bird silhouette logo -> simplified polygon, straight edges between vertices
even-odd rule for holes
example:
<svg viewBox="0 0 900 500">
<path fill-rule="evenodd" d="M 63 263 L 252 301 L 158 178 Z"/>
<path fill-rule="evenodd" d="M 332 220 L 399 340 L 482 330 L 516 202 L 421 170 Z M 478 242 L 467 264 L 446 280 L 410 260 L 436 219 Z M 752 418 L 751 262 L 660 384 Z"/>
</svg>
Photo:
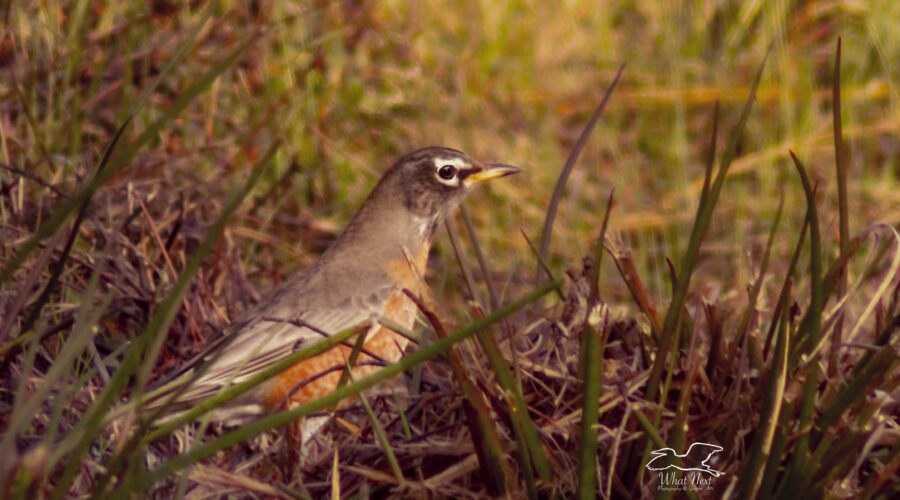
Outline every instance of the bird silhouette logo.
<svg viewBox="0 0 900 500">
<path fill-rule="evenodd" d="M 706 473 L 718 477 L 723 473 L 712 468 L 708 463 L 715 454 L 723 450 L 721 446 L 707 443 L 695 442 L 688 449 L 686 453 L 682 454 L 677 454 L 673 448 L 664 448 L 650 452 L 654 457 L 646 465 L 647 470 L 661 471 L 673 468 L 683 471 L 693 471 Z"/>
</svg>

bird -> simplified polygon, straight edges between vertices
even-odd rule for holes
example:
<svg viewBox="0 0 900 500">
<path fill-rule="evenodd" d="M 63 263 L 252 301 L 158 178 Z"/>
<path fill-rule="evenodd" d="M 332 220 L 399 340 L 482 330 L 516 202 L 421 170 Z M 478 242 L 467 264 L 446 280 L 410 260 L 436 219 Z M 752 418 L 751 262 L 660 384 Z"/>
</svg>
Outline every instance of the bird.
<svg viewBox="0 0 900 500">
<path fill-rule="evenodd" d="M 438 227 L 476 184 L 521 172 L 520 168 L 505 164 L 478 162 L 457 149 L 433 146 L 419 149 L 402 156 L 389 168 L 337 238 L 313 264 L 292 277 L 226 327 L 213 354 L 200 354 L 171 380 L 189 380 L 184 387 L 170 383 L 143 404 L 146 410 L 164 406 L 167 412 L 187 409 L 220 392 L 223 388 L 245 381 L 296 351 L 323 340 L 323 335 L 334 335 L 352 328 L 366 333 L 364 346 L 351 374 L 361 378 L 379 369 L 377 365 L 399 361 L 409 340 L 377 321 L 382 317 L 407 330 L 413 327 L 418 314 L 417 306 L 402 290 L 424 297 L 428 289 L 423 277 L 431 244 Z M 212 412 L 210 420 L 235 426 L 282 407 L 308 402 L 335 390 L 353 347 L 340 343 L 324 353 L 302 360 Z M 202 361 L 207 366 L 192 376 Z"/>
</svg>

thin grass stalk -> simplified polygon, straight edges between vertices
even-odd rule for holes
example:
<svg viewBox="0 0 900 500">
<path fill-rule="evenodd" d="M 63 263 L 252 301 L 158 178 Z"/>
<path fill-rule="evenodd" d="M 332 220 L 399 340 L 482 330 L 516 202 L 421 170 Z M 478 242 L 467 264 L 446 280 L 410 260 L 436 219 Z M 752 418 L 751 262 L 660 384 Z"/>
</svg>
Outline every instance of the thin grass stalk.
<svg viewBox="0 0 900 500">
<path fill-rule="evenodd" d="M 686 380 L 680 395 L 675 415 L 672 422 L 672 426 L 668 438 L 667 443 L 669 447 L 678 450 L 686 449 L 687 441 L 688 418 L 690 409 L 690 404 L 691 400 L 694 395 L 694 386 L 698 370 L 704 365 L 701 361 L 699 352 L 696 351 L 697 335 L 692 336 L 690 346 L 688 350 L 688 361 L 689 369 Z M 670 498 L 672 494 L 671 490 L 665 490 L 658 493 L 657 498 Z"/>
<path fill-rule="evenodd" d="M 601 354 L 602 342 L 601 337 L 605 337 L 609 327 L 605 324 L 602 332 L 598 332 L 592 325 L 586 323 L 584 333 L 585 338 L 583 355 L 584 374 L 583 401 L 579 451 L 579 499 L 586 500 L 596 498 L 597 487 L 598 483 L 596 463 L 598 454 L 597 447 L 597 434 L 593 427 L 599 418 L 599 404 L 598 400 L 602 384 L 602 358 Z M 608 319 L 608 310 L 605 318 Z"/>
<path fill-rule="evenodd" d="M 679 399 L 678 405 L 676 411 L 668 437 L 666 446 L 676 450 L 682 450 L 686 449 L 687 440 L 686 435 L 689 406 L 690 399 L 693 394 L 693 386 L 697 371 L 700 367 L 699 359 L 695 359 L 695 362 L 688 373 L 688 378 Z M 669 499 L 673 497 L 673 492 L 668 489 L 658 489 L 654 498 L 661 500 Z M 648 445 L 642 459 L 642 463 L 646 464 L 649 458 L 652 446 Z M 659 427 L 659 415 L 654 416 L 653 425 Z M 692 491 L 689 490 L 685 492 L 689 498 L 695 498 Z M 695 346 L 693 339 L 690 345 Z"/>
<path fill-rule="evenodd" d="M 338 449 L 335 448 L 333 457 L 333 461 L 331 471 L 331 500 L 340 500 L 341 498 L 339 465 L 339 456 Z"/>
<path fill-rule="evenodd" d="M 815 410 L 814 406 L 818 383 L 818 354 L 813 352 L 818 342 L 821 329 L 823 303 L 822 276 L 822 250 L 817 211 L 815 207 L 815 191 L 800 160 L 790 151 L 791 156 L 800 177 L 807 200 L 810 235 L 810 278 L 811 298 L 807 315 L 808 321 L 799 328 L 796 340 L 805 344 L 804 350 L 808 353 L 813 353 L 812 358 L 808 360 L 798 423 L 801 433 L 794 447 L 794 452 L 778 494 L 789 497 L 795 497 L 803 493 L 804 478 L 810 466 L 807 455 L 810 450 L 811 424 Z"/>
<path fill-rule="evenodd" d="M 734 345 L 740 344 L 747 333 L 751 319 L 755 310 L 762 284 L 767 271 L 778 227 L 782 216 L 784 205 L 784 193 L 782 192 L 780 196 L 779 205 L 768 236 L 757 277 L 751 289 L 747 307 L 742 317 L 737 330 L 737 340 Z"/>
<path fill-rule="evenodd" d="M 591 324 L 590 319 L 594 310 L 599 304 L 599 277 L 604 249 L 606 232 L 614 198 L 612 191 L 609 196 L 600 232 L 594 248 L 594 265 L 591 276 L 591 287 L 583 326 L 584 334 L 582 345 L 582 362 L 584 379 L 579 451 L 579 498 L 583 500 L 595 498 L 599 486 L 596 465 L 598 457 L 597 444 L 597 434 L 593 427 L 599 419 L 599 399 L 602 385 L 603 367 L 603 352 L 608 331 L 608 310 L 606 311 L 602 332 L 598 332 Z"/>
<path fill-rule="evenodd" d="M 768 331 L 763 351 L 764 358 L 768 356 L 768 352 L 775 334 L 778 323 L 775 319 L 780 318 L 783 310 L 787 309 L 790 306 L 791 296 L 790 297 L 792 281 L 787 280 L 792 280 L 798 266 L 809 225 L 809 219 L 808 214 L 804 219 L 803 223 L 799 232 L 798 241 L 795 246 L 790 263 L 785 276 L 785 281 L 779 294 L 773 314 L 773 320 Z"/>
<path fill-rule="evenodd" d="M 794 153 L 789 151 L 800 177 L 807 200 L 810 235 L 810 277 L 811 299 L 810 305 L 807 315 L 808 320 L 805 325 L 801 325 L 801 330 L 799 334 L 804 337 L 797 340 L 805 340 L 805 347 L 808 352 L 812 352 L 819 340 L 821 329 L 822 310 L 824 306 L 824 301 L 822 273 L 822 248 L 821 237 L 818 220 L 818 214 L 815 204 L 815 195 L 816 189 L 812 186 L 803 165 Z"/>
<path fill-rule="evenodd" d="M 833 106 L 832 106 L 837 189 L 838 193 L 839 225 L 839 242 L 841 255 L 848 253 L 850 243 L 849 214 L 847 184 L 847 173 L 849 160 L 846 154 L 842 128 L 841 89 L 841 38 L 838 37 L 835 57 L 833 82 L 832 87 Z M 837 323 L 833 331 L 829 365 L 834 374 L 838 370 L 837 359 L 837 350 L 842 341 L 842 333 L 844 316 L 842 312 L 837 319 Z M 838 288 L 838 295 L 844 295 L 848 285 L 848 275 L 845 267 L 841 272 Z"/>
<path fill-rule="evenodd" d="M 652 444 L 661 448 L 666 446 L 666 443 L 658 433 L 656 425 L 652 423 L 644 413 L 638 409 L 632 407 L 632 411 L 645 434 L 648 437 Z"/>
<path fill-rule="evenodd" d="M 704 179 L 701 191 L 701 197 L 698 206 L 705 204 L 709 195 L 712 179 L 712 173 L 714 169 L 718 139 L 718 132 L 720 105 L 719 101 L 717 100 L 714 107 L 713 114 L 713 121 L 710 145 L 707 158 L 707 162 L 704 169 Z"/>
<path fill-rule="evenodd" d="M 639 276 L 630 250 L 618 246 L 618 248 L 610 248 L 610 254 L 613 258 L 616 268 L 626 285 L 632 298 L 641 312 L 648 320 L 651 331 L 651 338 L 658 344 L 662 329 L 658 313 L 651 301 L 644 285 Z M 641 346 L 645 359 L 649 359 L 647 342 L 641 342 Z"/>
<path fill-rule="evenodd" d="M 527 497 L 531 500 L 539 500 L 539 496 L 536 484 L 535 471 L 533 470 L 532 461 L 529 455 L 529 450 L 528 445 L 524 438 L 523 433 L 517 426 L 519 421 L 511 419 L 511 424 L 513 428 L 513 435 L 516 445 L 516 454 L 522 476 L 525 484 Z"/>
<path fill-rule="evenodd" d="M 540 255 L 538 250 L 522 228 L 520 232 L 536 259 L 540 268 L 543 269 L 550 281 L 559 281 L 553 274 L 553 272 L 550 268 L 549 265 Z M 557 296 L 561 301 L 565 301 L 565 295 L 558 288 L 556 291 Z"/>
<path fill-rule="evenodd" d="M 485 259 L 469 214 L 465 206 L 461 204 L 460 211 L 465 227 L 468 234 L 480 268 L 489 296 L 491 311 L 496 310 L 499 306 L 499 297 L 497 293 L 489 270 Z"/>
<path fill-rule="evenodd" d="M 546 261 L 549 253 L 553 227 L 558 209 L 569 177 L 591 133 L 601 117 L 607 103 L 619 81 L 625 66 L 623 63 L 619 68 L 613 81 L 610 85 L 573 147 L 559 176 L 547 210 L 541 236 L 540 254 L 541 260 Z M 542 281 L 541 268 L 537 267 L 535 280 L 539 285 Z"/>
<path fill-rule="evenodd" d="M 17 336 L 7 343 L 3 343 L 18 320 L 19 314 L 24 308 L 29 296 L 29 292 L 34 289 L 46 265 L 63 235 L 60 233 L 49 242 L 28 271 L 27 275 L 18 288 L 20 292 L 16 300 L 9 309 L 5 309 L 5 304 L 0 304 L 0 310 L 8 311 L 7 317 L 0 325 L 0 358 L 3 364 L 8 363 L 15 355 L 16 347 L 21 345 L 27 341 L 29 337 L 22 330 Z"/>
<path fill-rule="evenodd" d="M 774 356 L 767 374 L 756 434 L 739 475 L 737 485 L 737 499 L 756 498 L 764 477 L 764 466 L 767 460 L 780 461 L 780 457 L 771 456 L 772 447 L 781 416 L 788 371 L 788 357 L 790 337 L 789 326 L 790 307 L 783 307 L 779 316 L 773 318 L 773 323 L 778 325 Z M 783 288 L 789 297 L 793 279 L 787 277 Z"/>
<path fill-rule="evenodd" d="M 593 258 L 594 264 L 591 275 L 591 285 L 589 299 L 590 308 L 597 305 L 600 300 L 599 284 L 600 276 L 600 268 L 602 263 L 606 241 L 606 235 L 609 220 L 614 201 L 614 190 L 611 190 L 608 199 L 602 222 L 599 236 L 595 245 Z"/>
<path fill-rule="evenodd" d="M 807 353 L 811 353 L 814 349 L 819 340 L 819 335 L 821 331 L 821 319 L 825 296 L 823 292 L 822 267 L 822 248 L 817 211 L 815 207 L 815 189 L 810 182 L 803 165 L 793 152 L 789 151 L 801 181 L 806 195 L 808 208 L 807 217 L 809 221 L 810 239 L 810 289 L 811 296 L 809 309 L 806 314 L 806 321 L 801 324 L 798 341 L 803 341 L 803 346 Z"/>
<path fill-rule="evenodd" d="M 468 425 L 484 479 L 489 491 L 494 495 L 500 495 L 508 489 L 506 475 L 503 465 L 503 448 L 495 428 L 491 413 L 480 390 L 468 374 L 464 362 L 455 349 L 452 347 L 445 352 L 455 379 L 465 399 L 465 411 Z M 420 311 L 425 315 L 438 338 L 446 338 L 448 333 L 435 313 L 426 307 L 422 300 L 404 288 L 404 293 L 415 302 Z M 529 489 L 535 489 L 532 477 L 529 483 Z"/>
<path fill-rule="evenodd" d="M 405 480 L 403 473 L 384 428 L 381 424 L 370 405 L 363 392 L 359 392 L 360 401 L 371 424 L 374 434 L 382 449 L 388 462 L 390 468 L 399 487 L 405 486 Z M 346 373 L 348 373 L 351 367 L 348 363 Z"/>
<path fill-rule="evenodd" d="M 400 373 L 424 361 L 444 352 L 451 346 L 471 336 L 514 312 L 523 306 L 536 300 L 558 286 L 556 281 L 541 286 L 518 300 L 511 303 L 459 330 L 444 339 L 439 339 L 430 345 L 413 353 L 367 377 L 338 389 L 327 395 L 296 408 L 265 416 L 246 425 L 241 428 L 225 434 L 214 440 L 197 447 L 162 464 L 154 470 L 146 472 L 137 478 L 132 488 L 116 490 L 109 495 L 110 500 L 120 499 L 144 490 L 152 483 L 193 464 L 223 449 L 251 438 L 265 431 L 286 425 L 308 414 L 328 407 L 347 397 L 354 395 L 377 383 Z"/>
<path fill-rule="evenodd" d="M 481 272 L 488 289 L 491 310 L 495 310 L 499 305 L 499 297 L 494 287 L 492 278 L 479 243 L 477 235 L 473 226 L 469 215 L 464 206 L 461 206 L 460 209 L 465 225 L 468 234 L 477 258 Z M 517 392 L 521 394 L 521 384 L 520 371 L 518 356 L 512 356 L 512 370 L 513 378 Z M 502 329 L 509 341 L 510 345 L 514 345 L 512 337 L 515 330 L 507 319 L 501 322 Z M 494 337 L 488 332 L 477 334 L 480 342 L 483 337 L 490 337 L 490 342 L 495 343 Z"/>
<path fill-rule="evenodd" d="M 459 242 L 459 233 L 449 220 L 445 220 L 445 225 L 455 257 L 463 274 L 465 284 L 469 294 L 469 298 L 477 303 L 480 303 L 477 293 L 477 289 L 470 269 L 468 265 L 462 257 L 462 253 Z"/>
<path fill-rule="evenodd" d="M 355 367 L 360 353 L 363 349 L 367 336 L 368 331 L 366 331 L 359 334 L 352 348 L 338 382 L 337 387 L 340 387 L 346 384 L 351 377 L 352 368 Z"/>
<path fill-rule="evenodd" d="M 781 413 L 781 417 L 775 427 L 773 436 L 771 449 L 767 459 L 764 463 L 762 478 L 759 485 L 756 498 L 773 498 L 779 476 L 783 473 L 782 466 L 782 461 L 787 449 L 787 432 L 790 431 L 793 419 L 794 409 L 794 403 L 784 403 Z M 787 336 L 792 333 L 788 330 Z"/>
</svg>

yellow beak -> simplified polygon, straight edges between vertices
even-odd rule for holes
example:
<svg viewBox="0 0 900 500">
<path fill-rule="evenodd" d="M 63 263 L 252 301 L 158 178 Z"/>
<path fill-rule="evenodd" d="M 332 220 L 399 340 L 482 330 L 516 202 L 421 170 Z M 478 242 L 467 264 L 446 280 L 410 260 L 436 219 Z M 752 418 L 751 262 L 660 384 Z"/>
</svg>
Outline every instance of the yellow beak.
<svg viewBox="0 0 900 500">
<path fill-rule="evenodd" d="M 481 182 L 498 178 L 514 174 L 520 172 L 520 168 L 514 166 L 503 164 L 478 164 L 481 170 L 469 175 L 465 179 L 465 183 L 468 185 L 473 185 Z"/>
</svg>

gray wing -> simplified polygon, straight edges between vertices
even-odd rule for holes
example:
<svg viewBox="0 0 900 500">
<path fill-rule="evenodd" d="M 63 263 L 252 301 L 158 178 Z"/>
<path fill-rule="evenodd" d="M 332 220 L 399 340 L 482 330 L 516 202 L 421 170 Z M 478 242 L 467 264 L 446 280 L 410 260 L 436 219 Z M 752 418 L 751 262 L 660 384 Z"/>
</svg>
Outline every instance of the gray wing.
<svg viewBox="0 0 900 500">
<path fill-rule="evenodd" d="M 381 276 L 367 276 L 369 283 L 379 281 L 383 284 L 365 294 L 356 292 L 346 296 L 337 296 L 328 285 L 335 277 L 310 269 L 308 273 L 303 273 L 277 290 L 271 297 L 246 312 L 228 328 L 220 348 L 206 357 L 208 366 L 202 368 L 202 373 L 176 400 L 179 406 L 200 401 L 214 395 L 227 385 L 243 382 L 293 353 L 331 335 L 362 326 L 377 320 L 395 289 Z M 304 287 L 297 284 L 306 281 Z M 350 274 L 350 270 L 340 272 Z"/>
</svg>

